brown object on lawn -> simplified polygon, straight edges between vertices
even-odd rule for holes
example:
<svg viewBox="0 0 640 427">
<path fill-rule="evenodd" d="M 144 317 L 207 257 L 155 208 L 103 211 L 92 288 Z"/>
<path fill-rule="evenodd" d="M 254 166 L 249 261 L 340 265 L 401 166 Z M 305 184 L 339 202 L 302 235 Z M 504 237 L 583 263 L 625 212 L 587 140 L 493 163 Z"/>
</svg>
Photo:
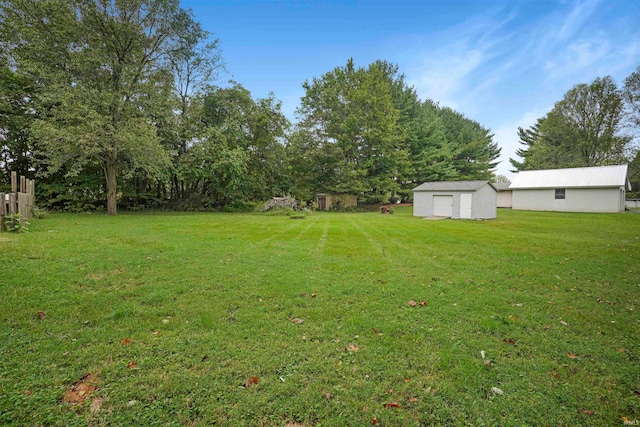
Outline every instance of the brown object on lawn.
<svg viewBox="0 0 640 427">
<path fill-rule="evenodd" d="M 99 379 L 96 375 L 90 373 L 85 375 L 77 382 L 69 387 L 65 393 L 60 403 L 80 404 L 84 402 L 89 395 L 98 389 L 97 386 Z"/>
</svg>

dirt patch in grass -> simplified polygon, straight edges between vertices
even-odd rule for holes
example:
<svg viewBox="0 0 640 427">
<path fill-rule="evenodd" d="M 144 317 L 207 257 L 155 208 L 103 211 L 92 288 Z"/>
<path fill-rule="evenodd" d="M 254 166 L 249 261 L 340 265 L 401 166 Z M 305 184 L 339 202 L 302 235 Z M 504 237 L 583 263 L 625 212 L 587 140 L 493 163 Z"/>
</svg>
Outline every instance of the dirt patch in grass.
<svg viewBox="0 0 640 427">
<path fill-rule="evenodd" d="M 99 378 L 96 374 L 88 373 L 81 378 L 74 384 L 69 387 L 62 398 L 61 403 L 80 404 L 84 402 L 90 395 L 98 389 Z"/>
</svg>

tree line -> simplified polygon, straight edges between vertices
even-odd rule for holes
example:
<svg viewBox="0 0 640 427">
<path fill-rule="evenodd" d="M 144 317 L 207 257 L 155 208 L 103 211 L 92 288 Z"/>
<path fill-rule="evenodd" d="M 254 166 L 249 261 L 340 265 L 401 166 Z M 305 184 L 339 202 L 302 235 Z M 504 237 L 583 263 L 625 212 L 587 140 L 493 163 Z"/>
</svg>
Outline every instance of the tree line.
<svg viewBox="0 0 640 427">
<path fill-rule="evenodd" d="M 224 68 L 219 44 L 177 0 L 1 0 L 0 12 L 0 186 L 8 181 L 9 170 L 38 180 L 37 197 L 43 207 L 73 210 L 105 209 L 112 215 L 119 209 L 242 209 L 270 197 L 288 194 L 302 200 L 312 200 L 317 192 L 356 194 L 360 201 L 375 203 L 411 199 L 411 188 L 427 180 L 493 179 L 500 150 L 490 131 L 464 115 L 430 100 L 420 100 L 396 65 L 381 60 L 360 68 L 351 60 L 303 84 L 304 92 L 293 124 L 288 120 L 274 95 L 257 99 L 239 82 L 216 85 Z"/>
<path fill-rule="evenodd" d="M 274 96 L 256 100 L 240 83 L 232 82 L 221 87 L 214 84 L 223 64 L 217 43 L 176 0 L 134 0 L 123 2 L 107 0 L 13 0 L 2 2 L 0 124 L 2 131 L 1 181 L 11 169 L 30 177 L 38 176 L 39 202 L 54 208 L 85 210 L 102 206 L 115 215 L 117 207 L 193 209 L 240 208 L 250 202 L 287 194 L 309 201 L 318 192 L 350 193 L 367 202 L 387 202 L 391 197 L 408 198 L 412 187 L 425 180 L 491 178 L 500 151 L 488 130 L 459 113 L 430 101 L 422 102 L 394 65 L 382 60 L 360 69 L 350 62 L 304 84 L 305 93 L 298 111 L 299 123 L 290 123 Z"/>
</svg>

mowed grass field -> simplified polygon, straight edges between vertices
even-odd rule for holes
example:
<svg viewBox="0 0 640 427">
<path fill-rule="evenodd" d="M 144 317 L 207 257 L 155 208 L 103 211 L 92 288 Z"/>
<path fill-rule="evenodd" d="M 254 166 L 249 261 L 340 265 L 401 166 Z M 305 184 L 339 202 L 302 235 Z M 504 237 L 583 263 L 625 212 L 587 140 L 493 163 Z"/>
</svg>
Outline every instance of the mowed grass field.
<svg viewBox="0 0 640 427">
<path fill-rule="evenodd" d="M 489 425 L 621 425 L 640 421 L 640 214 L 575 214 L 499 211 L 498 219 L 489 221 L 429 221 L 412 217 L 410 208 L 399 208 L 393 216 L 374 213 L 316 213 L 303 219 L 255 214 L 124 214 L 119 216 L 55 214 L 32 222 L 29 233 L 0 235 L 0 425 L 348 426 Z"/>
</svg>

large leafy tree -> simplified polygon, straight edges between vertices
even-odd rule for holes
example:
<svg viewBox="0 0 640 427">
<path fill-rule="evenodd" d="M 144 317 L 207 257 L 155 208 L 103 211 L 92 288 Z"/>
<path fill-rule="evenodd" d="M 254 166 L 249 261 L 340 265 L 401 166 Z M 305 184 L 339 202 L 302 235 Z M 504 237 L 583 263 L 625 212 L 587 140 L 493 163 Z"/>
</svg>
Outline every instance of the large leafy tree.
<svg viewBox="0 0 640 427">
<path fill-rule="evenodd" d="M 518 133 L 525 148 L 518 151 L 518 155 L 523 158 L 522 162 L 512 159 L 512 164 L 519 170 L 595 166 L 615 164 L 627 161 L 626 153 L 631 138 L 621 134 L 622 126 L 623 98 L 614 81 L 609 76 L 595 79 L 591 84 L 578 84 L 568 91 L 564 96 L 545 117 L 540 119 L 532 128 Z"/>
<path fill-rule="evenodd" d="M 306 146 L 310 151 L 310 157 L 305 161 L 313 163 L 316 174 L 314 191 L 360 194 L 367 200 L 383 201 L 400 188 L 398 178 L 408 164 L 408 152 L 404 144 L 403 129 L 399 124 L 399 110 L 395 107 L 387 72 L 382 63 L 374 63 L 366 68 L 357 68 L 351 58 L 344 67 L 338 67 L 322 76 L 304 84 L 305 94 L 301 100 L 301 106 L 297 112 L 301 119 L 296 136 L 292 141 L 298 145 L 291 152 L 302 154 L 301 146 Z"/>
<path fill-rule="evenodd" d="M 626 108 L 626 112 L 629 126 L 637 133 L 640 128 L 640 65 L 634 72 L 625 79 L 624 85 L 622 93 Z"/>
<path fill-rule="evenodd" d="M 289 189 L 286 161 L 282 139 L 290 124 L 281 111 L 281 105 L 272 95 L 266 98 L 254 100 L 249 91 L 239 84 L 234 83 L 226 88 L 210 88 L 203 93 L 200 120 L 204 129 L 201 136 L 191 141 L 186 145 L 184 154 L 177 163 L 177 174 L 185 185 L 186 198 L 211 207 L 218 207 L 285 194 Z"/>
<path fill-rule="evenodd" d="M 33 125 L 33 133 L 47 159 L 46 167 L 50 174 L 62 169 L 69 175 L 77 174 L 87 166 L 98 165 L 103 169 L 106 183 L 108 213 L 117 214 L 118 177 L 136 170 L 143 170 L 157 177 L 168 165 L 168 157 L 160 143 L 153 119 L 162 115 L 161 110 L 171 107 L 166 101 L 171 94 L 172 80 L 170 56 L 185 45 L 179 42 L 192 34 L 202 34 L 201 30 L 190 14 L 181 8 L 178 0 L 132 0 L 124 1 L 102 0 L 4 0 L 1 9 L 2 48 L 14 69 L 34 82 L 41 91 L 35 102 L 39 117 Z"/>
<path fill-rule="evenodd" d="M 9 171 L 16 171 L 20 175 L 32 177 L 35 171 L 34 156 L 34 148 L 30 133 L 30 127 L 34 118 L 32 100 L 34 96 L 32 82 L 22 76 L 16 74 L 5 65 L 0 70 L 0 181 L 3 175 L 9 175 Z"/>
</svg>

